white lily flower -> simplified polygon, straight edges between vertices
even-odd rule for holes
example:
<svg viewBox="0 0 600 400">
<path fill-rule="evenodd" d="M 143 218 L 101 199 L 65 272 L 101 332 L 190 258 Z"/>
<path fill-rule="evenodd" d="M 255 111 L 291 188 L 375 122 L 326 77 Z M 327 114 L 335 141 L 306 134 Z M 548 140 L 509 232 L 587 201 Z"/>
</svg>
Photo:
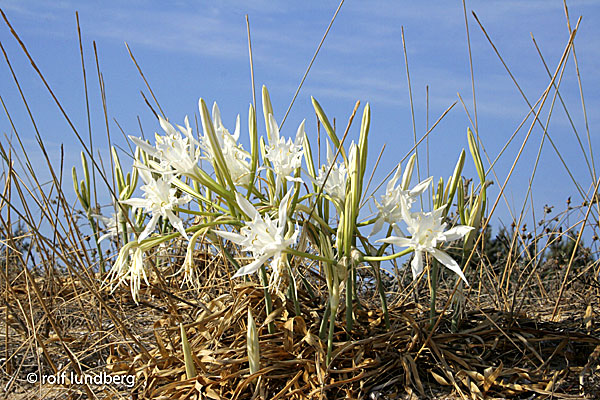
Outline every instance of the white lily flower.
<svg viewBox="0 0 600 400">
<path fill-rule="evenodd" d="M 455 241 L 461 238 L 474 228 L 469 226 L 459 225 L 445 231 L 447 224 L 442 222 L 442 216 L 445 206 L 428 213 L 420 212 L 410 213 L 405 203 L 402 205 L 403 217 L 408 226 L 408 230 L 412 236 L 410 238 L 393 236 L 383 239 L 377 241 L 384 242 L 414 249 L 414 256 L 411 262 L 411 266 L 414 280 L 423 270 L 423 253 L 426 252 L 430 254 L 434 257 L 442 264 L 457 274 L 469 285 L 457 262 L 453 259 L 445 252 L 437 248 L 437 245 L 443 242 Z"/>
<path fill-rule="evenodd" d="M 172 177 L 161 176 L 156 181 L 152 176 L 150 172 L 141 167 L 137 167 L 140 175 L 145 183 L 141 188 L 144 193 L 144 198 L 135 198 L 121 201 L 121 203 L 129 205 L 136 208 L 143 208 L 152 214 L 151 219 L 138 239 L 138 243 L 147 238 L 154 229 L 158 221 L 159 217 L 167 218 L 173 227 L 179 231 L 184 238 L 188 239 L 182 221 L 178 216 L 174 214 L 173 209 L 184 205 L 191 201 L 189 194 L 182 197 L 176 197 L 177 189 L 171 186 L 171 181 Z"/>
<path fill-rule="evenodd" d="M 403 190 L 403 186 L 396 186 L 401 173 L 401 165 L 399 164 L 395 174 L 388 183 L 386 187 L 386 193 L 381 196 L 381 203 L 374 200 L 379 212 L 377 216 L 377 219 L 369 236 L 372 236 L 381 230 L 385 222 L 389 223 L 393 227 L 396 234 L 401 236 L 402 232 L 398 226 L 398 222 L 402 219 L 403 215 L 402 205 L 404 204 L 409 210 L 416 199 L 419 196 L 426 190 L 432 181 L 433 177 L 428 178 L 419 183 L 412 189 Z M 408 167 L 404 173 L 403 178 L 401 182 L 406 182 L 407 188 L 409 179 L 408 175 L 411 171 Z"/>
<path fill-rule="evenodd" d="M 136 248 L 133 255 L 131 265 L 126 265 L 126 262 L 132 249 L 132 243 L 129 244 L 122 247 L 116 260 L 111 269 L 107 279 L 112 281 L 111 287 L 113 291 L 118 286 L 125 280 L 129 280 L 131 293 L 134 300 L 138 305 L 140 287 L 142 278 L 149 285 L 148 277 L 146 273 L 143 257 L 143 250 L 139 247 Z"/>
<path fill-rule="evenodd" d="M 255 260 L 238 270 L 233 277 L 239 277 L 256 272 L 268 259 L 272 258 L 271 266 L 272 270 L 270 285 L 276 285 L 280 275 L 279 266 L 282 254 L 285 250 L 295 243 L 299 231 L 298 226 L 290 237 L 286 239 L 284 234 L 287 224 L 287 210 L 288 202 L 292 194 L 291 189 L 280 202 L 277 220 L 272 220 L 268 214 L 262 217 L 259 213 L 246 198 L 236 193 L 237 202 L 241 210 L 252 220 L 246 222 L 244 227 L 240 229 L 240 234 L 224 231 L 213 231 L 221 236 L 243 247 L 242 251 L 251 251 Z"/>
<path fill-rule="evenodd" d="M 177 275 L 183 272 L 183 280 L 182 284 L 187 283 L 193 287 L 198 287 L 199 282 L 195 265 L 194 260 L 194 252 L 196 245 L 197 241 L 201 235 L 205 235 L 205 231 L 199 230 L 192 235 L 189 241 L 187 246 L 185 258 L 180 270 L 174 275 Z"/>
<path fill-rule="evenodd" d="M 112 213 L 112 217 L 107 217 L 103 215 L 99 214 L 93 215 L 94 218 L 100 222 L 105 225 L 104 234 L 99 237 L 98 242 L 99 243 L 107 239 L 112 239 L 118 236 L 119 226 L 119 222 L 115 213 Z"/>
<path fill-rule="evenodd" d="M 101 214 L 96 214 L 92 216 L 95 218 L 105 226 L 104 234 L 99 237 L 98 241 L 99 243 L 107 239 L 111 240 L 117 237 L 119 233 L 121 233 L 123 226 L 122 222 L 126 222 L 122 215 L 122 211 L 117 207 L 117 213 L 111 213 L 111 217 L 107 217 Z M 124 223 L 128 235 L 133 232 L 134 232 L 129 223 Z"/>
<path fill-rule="evenodd" d="M 272 114 L 269 114 L 269 122 L 271 129 L 271 137 L 269 145 L 266 148 L 266 157 L 271 163 L 277 178 L 276 185 L 278 190 L 283 180 L 302 182 L 302 179 L 294 176 L 296 171 L 301 165 L 303 154 L 302 139 L 304 135 L 304 131 L 305 121 L 302 121 L 297 131 L 296 137 L 294 141 L 289 137 L 287 141 L 284 137 L 280 135 L 278 126 Z"/>
<path fill-rule="evenodd" d="M 345 202 L 347 181 L 348 179 L 348 170 L 344 162 L 336 163 L 334 159 L 335 154 L 332 150 L 330 143 L 327 140 L 327 158 L 328 164 L 321 166 L 318 176 L 314 181 L 319 186 L 323 186 L 323 192 L 329 196 L 336 205 L 336 207 L 342 208 Z M 348 162 L 350 166 L 354 163 L 356 155 L 356 145 L 353 141 L 350 146 L 349 158 Z"/>
<path fill-rule="evenodd" d="M 145 141 L 140 138 L 129 136 L 134 143 L 148 154 L 159 159 L 159 165 L 158 172 L 180 174 L 188 176 L 194 176 L 200 156 L 199 142 L 193 136 L 187 115 L 185 118 L 185 127 L 177 125 L 179 132 L 167 121 L 163 118 L 159 116 L 159 123 L 167 135 L 163 136 L 155 134 L 155 147 L 151 146 Z"/>
</svg>

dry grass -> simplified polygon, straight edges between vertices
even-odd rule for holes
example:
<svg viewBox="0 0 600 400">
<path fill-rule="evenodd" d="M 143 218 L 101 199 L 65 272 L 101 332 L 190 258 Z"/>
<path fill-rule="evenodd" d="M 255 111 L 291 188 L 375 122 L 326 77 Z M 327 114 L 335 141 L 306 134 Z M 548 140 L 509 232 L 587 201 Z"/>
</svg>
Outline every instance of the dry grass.
<svg viewBox="0 0 600 400">
<path fill-rule="evenodd" d="M 375 301 L 366 297 L 357 312 L 355 330 L 346 333 L 340 322 L 335 336 L 336 348 L 331 365 L 325 365 L 326 345 L 318 336 L 320 317 L 324 311 L 326 289 L 314 279 L 315 299 L 301 291 L 302 316 L 295 316 L 292 303 L 276 298 L 274 314 L 266 318 L 262 289 L 250 282 L 231 287 L 227 277 L 233 270 L 222 260 L 205 260 L 203 281 L 216 283 L 198 290 L 180 291 L 178 279 L 169 279 L 165 288 L 154 278 L 153 286 L 144 288 L 141 306 L 134 305 L 126 288 L 111 294 L 104 289 L 95 294 L 88 292 L 79 280 L 57 273 L 51 282 L 39 275 L 28 282 L 22 274 L 13 276 L 11 287 L 2 295 L 7 301 L 2 309 L 2 352 L 10 357 L 3 364 L 3 385 L 14 395 L 40 396 L 48 390 L 48 398 L 85 398 L 85 389 L 76 386 L 32 385 L 19 378 L 40 371 L 52 373 L 46 354 L 58 370 L 71 370 L 73 358 L 85 374 L 108 372 L 136 376 L 134 388 L 90 385 L 90 390 L 99 398 L 220 398 L 443 398 L 448 396 L 478 398 L 530 397 L 533 393 L 541 398 L 597 398 L 600 344 L 597 317 L 593 310 L 598 304 L 599 296 L 584 299 L 581 294 L 587 287 L 576 282 L 566 290 L 560 321 L 550 322 L 553 305 L 552 298 L 528 298 L 536 305 L 527 305 L 518 315 L 494 309 L 489 295 L 467 294 L 469 307 L 457 331 L 451 331 L 451 312 L 442 317 L 434 332 L 430 330 L 426 296 L 419 296 L 419 303 L 401 298 L 390 305 L 391 330 L 387 331 Z M 259 325 L 261 371 L 249 377 L 246 349 L 246 316 L 248 307 L 252 309 Z M 184 324 L 198 373 L 195 379 L 186 379 L 179 326 Z M 556 290 L 560 282 L 549 280 L 543 284 L 548 291 Z M 269 336 L 266 327 L 268 320 L 275 321 L 276 333 Z M 33 299 L 34 285 L 39 288 L 41 299 Z M 102 307 L 95 297 L 97 293 L 104 299 Z M 60 335 L 51 327 L 59 327 Z"/>
</svg>

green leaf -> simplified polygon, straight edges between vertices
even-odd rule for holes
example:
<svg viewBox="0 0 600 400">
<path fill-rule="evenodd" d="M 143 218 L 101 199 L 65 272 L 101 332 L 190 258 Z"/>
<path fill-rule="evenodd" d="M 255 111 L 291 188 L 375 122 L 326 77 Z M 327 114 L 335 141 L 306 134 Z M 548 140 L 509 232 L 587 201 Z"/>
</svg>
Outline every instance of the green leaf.
<svg viewBox="0 0 600 400">
<path fill-rule="evenodd" d="M 235 186 L 233 182 L 222 152 L 220 144 L 218 139 L 207 107 L 205 101 L 201 98 L 199 101 L 199 106 L 201 114 L 201 119 L 204 132 L 208 136 L 212 151 L 215 163 L 214 168 L 217 175 L 223 183 L 227 183 L 231 191 L 235 193 Z"/>
<path fill-rule="evenodd" d="M 271 130 L 269 120 L 269 115 L 272 114 L 274 115 L 269 93 L 266 86 L 264 84 L 262 87 L 262 96 L 263 112 L 265 124 L 267 135 L 269 142 L 271 142 Z"/>
<path fill-rule="evenodd" d="M 335 147 L 336 151 L 341 147 L 340 141 L 330 123 L 325 113 L 320 105 L 317 100 L 313 97 L 311 97 L 312 103 L 316 113 L 321 123 L 324 127 L 330 139 L 333 143 Z M 348 160 L 343 146 L 340 151 L 346 165 L 348 164 Z"/>
</svg>

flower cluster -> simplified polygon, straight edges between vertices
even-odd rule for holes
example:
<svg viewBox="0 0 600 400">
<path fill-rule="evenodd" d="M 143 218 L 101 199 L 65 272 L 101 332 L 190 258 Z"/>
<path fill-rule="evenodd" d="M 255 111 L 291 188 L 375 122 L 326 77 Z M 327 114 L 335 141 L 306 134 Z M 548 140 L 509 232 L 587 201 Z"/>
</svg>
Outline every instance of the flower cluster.
<svg viewBox="0 0 600 400">
<path fill-rule="evenodd" d="M 414 279 L 424 272 L 428 254 L 467 282 L 461 266 L 443 249 L 446 244 L 463 238 L 473 230 L 472 226 L 453 224 L 446 216 L 461 180 L 463 153 L 452 178 L 445 186 L 441 181 L 436 194 L 432 176 L 410 188 L 416 156 L 411 156 L 403 171 L 400 163 L 382 193 L 371 201 L 376 213 L 370 219 L 360 207 L 365 201 L 363 182 L 366 172 L 367 146 L 371 111 L 368 104 L 364 110 L 358 141 L 346 146 L 340 141 L 320 105 L 313 99 L 315 110 L 321 124 L 328 135 L 325 164 L 315 166 L 310 140 L 304 121 L 300 123 L 293 138 L 283 136 L 275 119 L 268 93 L 263 87 L 263 108 L 267 141 L 259 137 L 254 107 L 250 106 L 248 121 L 250 151 L 245 150 L 240 140 L 241 128 L 238 114 L 233 134 L 224 126 L 218 106 L 214 104 L 210 114 L 203 99 L 198 102 L 203 131 L 194 133 L 186 116 L 183 126 L 173 125 L 161 116 L 158 121 L 165 134 L 155 134 L 154 146 L 141 138 L 130 137 L 137 147 L 134 164 L 135 180 L 121 178 L 120 217 L 104 220 L 108 230 L 100 239 L 110 237 L 131 218 L 141 233 L 133 241 L 127 242 L 138 230 L 124 230 L 124 244 L 108 277 L 114 286 L 129 281 L 133 298 L 138 301 L 142 283 L 151 281 L 145 258 L 151 249 L 160 246 L 180 237 L 187 241 L 187 252 L 181 268 L 185 284 L 196 286 L 195 253 L 198 240 L 216 252 L 225 252 L 228 259 L 239 266 L 232 279 L 257 273 L 265 287 L 267 312 L 272 312 L 269 292 L 286 293 L 296 302 L 296 278 L 302 278 L 298 265 L 306 258 L 322 264 L 334 318 L 342 289 L 353 290 L 352 272 L 364 261 L 381 268 L 382 262 L 413 253 L 411 265 Z M 416 203 L 422 203 L 429 188 L 432 194 L 434 211 L 414 210 Z M 142 178 L 141 197 L 131 198 L 138 175 Z M 352 296 L 346 296 L 348 325 L 352 318 Z M 404 248 L 400 253 L 389 253 L 390 245 Z M 194 224 L 187 223 L 186 215 L 194 218 Z M 281 290 L 282 282 L 289 286 L 287 291 Z M 459 209 L 458 215 L 465 215 L 464 209 Z M 465 202 L 458 198 L 459 207 Z"/>
</svg>

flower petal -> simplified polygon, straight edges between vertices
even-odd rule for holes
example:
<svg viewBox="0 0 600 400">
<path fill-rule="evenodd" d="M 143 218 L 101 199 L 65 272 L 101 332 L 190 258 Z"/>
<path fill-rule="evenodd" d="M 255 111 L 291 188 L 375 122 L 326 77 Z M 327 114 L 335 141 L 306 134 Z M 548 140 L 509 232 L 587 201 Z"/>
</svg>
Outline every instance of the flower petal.
<svg viewBox="0 0 600 400">
<path fill-rule="evenodd" d="M 159 117 L 159 122 L 163 130 L 169 135 L 177 135 L 177 132 L 173 126 L 166 120 L 160 116 Z"/>
<path fill-rule="evenodd" d="M 144 230 L 140 235 L 138 239 L 138 242 L 140 242 L 147 238 L 154 229 L 157 223 L 158 219 L 160 215 L 158 214 L 154 214 Z"/>
<path fill-rule="evenodd" d="M 297 132 L 295 140 L 295 142 L 294 142 L 296 146 L 299 146 L 302 142 L 305 131 L 305 120 L 303 120 L 299 126 Z"/>
<path fill-rule="evenodd" d="M 423 256 L 421 251 L 415 251 L 414 257 L 411 261 L 411 267 L 413 276 L 413 280 L 416 280 L 418 276 L 422 273 L 423 269 Z"/>
<path fill-rule="evenodd" d="M 246 275 L 251 274 L 255 272 L 268 260 L 269 256 L 261 256 L 249 264 L 242 267 L 234 274 L 232 278 L 240 277 Z"/>
<path fill-rule="evenodd" d="M 259 214 L 258 212 L 250 202 L 243 196 L 236 192 L 236 197 L 237 203 L 240 207 L 240 208 L 249 218 L 253 220 Z"/>
<path fill-rule="evenodd" d="M 383 242 L 400 246 L 401 247 L 411 247 L 414 245 L 413 241 L 407 238 L 403 237 L 393 236 L 392 236 L 382 239 L 376 240 L 376 242 Z"/>
<path fill-rule="evenodd" d="M 410 195 L 411 197 L 415 197 L 421 195 L 428 187 L 432 181 L 434 177 L 429 177 L 421 182 L 412 189 L 410 191 Z"/>
<path fill-rule="evenodd" d="M 271 139 L 270 143 L 275 143 L 279 142 L 280 135 L 279 132 L 279 128 L 275 119 L 273 115 L 269 113 L 269 122 L 271 129 Z"/>
<path fill-rule="evenodd" d="M 368 237 L 370 237 L 374 235 L 379 232 L 382 228 L 384 224 L 384 221 L 382 217 L 381 217 L 377 219 L 373 226 L 373 228 L 371 232 Z"/>
<path fill-rule="evenodd" d="M 451 270 L 457 274 L 468 285 L 466 278 L 463 273 L 456 261 L 446 253 L 444 251 L 434 248 L 429 251 L 438 261 Z"/>
<path fill-rule="evenodd" d="M 464 225 L 460 225 L 452 228 L 444 233 L 445 239 L 445 241 L 454 241 L 459 239 L 463 237 L 467 234 L 474 229 L 473 227 Z"/>
<path fill-rule="evenodd" d="M 232 232 L 216 230 L 211 231 L 226 239 L 237 244 L 243 244 L 244 240 L 246 239 L 245 236 L 237 234 Z"/>
<path fill-rule="evenodd" d="M 145 141 L 140 138 L 136 137 L 130 135 L 129 137 L 132 142 L 141 149 L 145 152 L 150 155 L 155 155 L 158 153 L 157 149 L 149 144 Z"/>
<path fill-rule="evenodd" d="M 386 187 L 386 191 L 387 193 L 391 192 L 394 188 L 400 176 L 401 172 L 401 164 L 399 163 L 398 165 L 395 173 L 388 183 Z"/>
<path fill-rule="evenodd" d="M 294 189 L 290 189 L 283 198 L 280 203 L 278 213 L 279 213 L 278 218 L 278 227 L 283 227 L 285 224 L 287 220 L 287 212 L 288 202 L 292 194 L 293 190 Z"/>
<path fill-rule="evenodd" d="M 181 233 L 181 234 L 186 240 L 190 240 L 186 232 L 181 219 L 175 215 L 172 211 L 168 210 L 167 209 L 166 214 L 166 215 L 169 221 L 174 228 Z"/>
</svg>

